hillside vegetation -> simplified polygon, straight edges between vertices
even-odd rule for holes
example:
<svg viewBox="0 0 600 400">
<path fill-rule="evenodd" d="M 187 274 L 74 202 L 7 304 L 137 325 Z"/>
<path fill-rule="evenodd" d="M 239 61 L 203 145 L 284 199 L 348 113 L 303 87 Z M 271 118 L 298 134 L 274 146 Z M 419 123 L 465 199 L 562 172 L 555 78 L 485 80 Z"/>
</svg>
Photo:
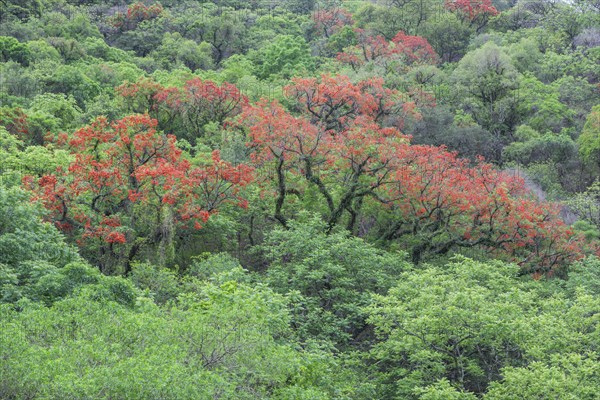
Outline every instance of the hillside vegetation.
<svg viewBox="0 0 600 400">
<path fill-rule="evenodd" d="M 600 390 L 600 137 L 600 5 L 597 0 L 382 0 L 364 1 L 304 0 L 260 1 L 0 0 L 0 399 L 394 399 L 421 400 L 596 399 Z"/>
</svg>

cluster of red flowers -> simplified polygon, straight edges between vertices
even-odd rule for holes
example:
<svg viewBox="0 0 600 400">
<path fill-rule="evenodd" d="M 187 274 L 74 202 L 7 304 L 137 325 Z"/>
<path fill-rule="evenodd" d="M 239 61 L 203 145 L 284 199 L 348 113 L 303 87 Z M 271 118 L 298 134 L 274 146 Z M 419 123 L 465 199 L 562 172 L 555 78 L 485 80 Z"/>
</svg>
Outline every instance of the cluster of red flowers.
<svg viewBox="0 0 600 400">
<path fill-rule="evenodd" d="M 410 138 L 399 131 L 407 118 L 419 119 L 419 105 L 407 95 L 385 87 L 382 79 L 373 78 L 354 83 L 348 77 L 323 75 L 319 78 L 296 78 L 284 91 L 289 110 L 277 102 L 262 101 L 251 105 L 234 85 L 191 79 L 181 88 L 166 88 L 148 79 L 122 85 L 116 90 L 131 107 L 174 118 L 195 118 L 199 127 L 207 121 L 229 121 L 238 128 L 247 129 L 252 165 L 234 165 L 221 159 L 219 151 L 214 151 L 209 161 L 195 163 L 184 155 L 175 137 L 161 133 L 158 120 L 147 114 L 134 114 L 113 122 L 102 117 L 65 139 L 63 145 L 73 152 L 73 160 L 67 168 L 37 179 L 28 175 L 23 181 L 51 213 L 52 220 L 81 243 L 95 239 L 110 245 L 129 244 L 141 235 L 153 235 L 148 220 L 159 226 L 165 207 L 181 229 L 199 228 L 226 203 L 243 208 L 249 205 L 240 190 L 253 181 L 262 189 L 262 195 L 276 198 L 275 218 L 285 224 L 284 206 L 292 194 L 300 199 L 307 191 L 322 197 L 324 217 L 332 227 L 347 218 L 350 231 L 361 220 L 365 204 L 385 217 L 377 228 L 382 239 L 416 243 L 413 257 L 424 251 L 441 254 L 458 247 L 480 247 L 493 254 L 519 263 L 537 273 L 548 273 L 585 255 L 586 242 L 563 223 L 552 204 L 540 202 L 529 194 L 522 179 L 498 171 L 482 160 L 473 165 L 441 147 L 410 145 Z M 393 48 L 410 58 L 421 58 L 433 54 L 424 39 L 400 33 L 392 40 Z M 255 179 L 254 169 L 259 172 L 261 179 Z"/>
<path fill-rule="evenodd" d="M 418 36 L 407 35 L 403 32 L 399 32 L 391 41 L 387 41 L 383 36 L 377 35 L 372 35 L 362 29 L 355 29 L 357 34 L 359 44 L 355 46 L 350 46 L 336 56 L 338 61 L 350 65 L 355 69 L 364 64 L 372 61 L 381 63 L 388 65 L 394 61 L 399 61 L 401 65 L 408 66 L 423 64 L 436 64 L 438 61 L 438 56 L 425 38 Z"/>
<path fill-rule="evenodd" d="M 175 137 L 156 131 L 157 121 L 149 116 L 137 114 L 112 122 L 100 117 L 92 124 L 76 131 L 69 142 L 74 158 L 66 171 L 62 171 L 36 179 L 30 175 L 23 181 L 35 191 L 35 199 L 41 201 L 51 212 L 51 217 L 61 228 L 76 232 L 82 241 L 99 238 L 109 243 L 124 243 L 134 236 L 127 234 L 136 220 L 142 217 L 160 219 L 162 207 L 170 206 L 177 221 L 184 223 L 190 220 L 197 229 L 226 202 L 242 206 L 247 204 L 240 194 L 240 188 L 252 181 L 252 168 L 244 165 L 235 166 L 221 159 L 218 151 L 213 152 L 211 162 L 206 165 L 192 165 L 190 161 L 182 157 L 182 151 L 178 148 Z"/>
<path fill-rule="evenodd" d="M 329 37 L 343 27 L 349 25 L 353 25 L 352 15 L 348 11 L 338 7 L 326 9 L 320 9 L 312 14 L 315 27 L 318 31 L 323 32 L 324 37 Z"/>
<path fill-rule="evenodd" d="M 119 12 L 110 18 L 109 23 L 115 28 L 123 30 L 131 30 L 136 28 L 139 23 L 156 18 L 162 15 L 164 11 L 163 6 L 159 3 L 148 6 L 141 2 L 137 2 L 128 6 L 126 13 Z"/>
<path fill-rule="evenodd" d="M 139 113 L 147 113 L 158 120 L 166 130 L 176 121 L 184 123 L 190 136 L 194 138 L 202 136 L 203 126 L 209 122 L 217 122 L 221 124 L 227 119 L 240 113 L 243 106 L 248 103 L 247 97 L 243 95 L 235 85 L 229 83 L 217 84 L 211 81 L 197 78 L 186 81 L 183 87 L 165 87 L 147 78 L 142 78 L 134 83 L 126 83 L 116 88 L 118 95 L 126 101 L 129 109 Z"/>
<path fill-rule="evenodd" d="M 380 81 L 364 81 L 354 85 L 345 77 L 323 76 L 319 81 L 313 78 L 297 79 L 286 91 L 295 102 L 292 115 L 276 102 L 262 102 L 245 108 L 240 122 L 249 128 L 249 145 L 255 149 L 253 161 L 258 169 L 277 170 L 277 174 L 264 174 L 265 180 L 258 183 L 277 197 L 285 200 L 287 191 L 300 194 L 313 185 L 330 207 L 326 219 L 337 224 L 340 211 L 353 216 L 360 214 L 360 206 L 367 201 L 382 209 L 386 216 L 381 235 L 386 240 L 408 240 L 423 239 L 419 246 L 431 252 L 443 253 L 452 248 L 476 246 L 537 271 L 548 272 L 583 256 L 584 241 L 562 222 L 554 205 L 540 202 L 529 194 L 522 179 L 496 170 L 481 159 L 474 166 L 442 147 L 411 145 L 408 138 L 395 127 L 382 127 L 382 115 L 394 116 L 401 121 L 403 108 L 397 106 L 399 99 L 396 92 L 382 87 Z"/>
<path fill-rule="evenodd" d="M 490 18 L 499 14 L 498 10 L 492 5 L 491 0 L 445 0 L 444 6 L 448 10 L 458 16 L 459 19 L 473 27 L 479 32 L 482 28 L 486 26 L 490 19 Z"/>
</svg>

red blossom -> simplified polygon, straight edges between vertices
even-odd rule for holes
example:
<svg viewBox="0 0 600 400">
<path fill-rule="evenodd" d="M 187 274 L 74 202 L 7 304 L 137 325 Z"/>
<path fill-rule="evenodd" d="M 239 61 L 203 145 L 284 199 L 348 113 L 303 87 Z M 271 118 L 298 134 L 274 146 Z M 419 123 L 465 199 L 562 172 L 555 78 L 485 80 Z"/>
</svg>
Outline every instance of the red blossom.
<svg viewBox="0 0 600 400">
<path fill-rule="evenodd" d="M 491 17 L 499 14 L 498 10 L 492 5 L 491 0 L 445 0 L 444 7 L 454 13 L 461 19 L 471 25 L 476 27 L 477 31 L 480 31 L 488 22 Z"/>
<path fill-rule="evenodd" d="M 439 60 L 438 56 L 425 38 L 418 36 L 407 35 L 401 31 L 390 41 L 379 35 L 374 35 L 369 32 L 362 29 L 356 29 L 359 44 L 354 46 L 349 47 L 337 55 L 338 61 L 350 65 L 355 69 L 368 62 L 376 62 L 387 66 L 393 61 L 400 61 L 402 65 L 408 66 L 426 64 L 437 64 Z"/>
<path fill-rule="evenodd" d="M 149 230 L 139 224 L 143 221 L 160 221 L 162 207 L 171 207 L 176 222 L 199 221 L 203 223 L 225 203 L 240 204 L 243 200 L 238 189 L 252 181 L 252 169 L 246 165 L 234 166 L 221 159 L 218 152 L 213 153 L 211 165 L 192 166 L 188 160 L 184 159 L 174 137 L 160 133 L 157 129 L 157 121 L 147 115 L 129 115 L 112 123 L 102 116 L 90 125 L 77 130 L 70 141 L 74 159 L 66 172 L 43 176 L 37 181 L 31 177 L 26 177 L 23 183 L 34 190 L 34 199 L 40 201 L 51 213 L 52 220 L 61 228 L 68 226 L 78 228 L 78 243 L 99 239 L 109 244 L 124 243 L 134 240 L 138 233 Z M 122 232 L 115 232 L 114 227 L 126 227 Z"/>
<path fill-rule="evenodd" d="M 322 199 L 321 211 L 330 226 L 341 223 L 344 215 L 351 231 L 361 217 L 363 203 L 369 202 L 374 209 L 380 209 L 383 220 L 375 235 L 386 241 L 398 240 L 402 243 L 413 243 L 411 250 L 415 263 L 420 260 L 424 251 L 430 254 L 444 253 L 462 247 L 478 247 L 497 257 L 517 262 L 527 269 L 550 273 L 589 252 L 582 237 L 573 233 L 560 219 L 555 205 L 538 201 L 528 192 L 522 179 L 496 170 L 481 159 L 474 166 L 442 147 L 412 145 L 397 127 L 404 111 L 413 109 L 415 103 L 403 103 L 396 92 L 384 88 L 378 80 L 351 83 L 348 78 L 324 76 L 319 80 L 314 78 L 297 78 L 286 90 L 293 114 L 284 109 L 279 103 L 263 101 L 244 109 L 239 122 L 248 129 L 249 146 L 253 149 L 252 159 L 256 167 L 264 172 L 259 182 L 263 189 L 263 197 L 272 196 L 274 200 L 274 217 L 284 225 L 287 219 L 283 205 L 312 188 Z M 397 121 L 390 127 L 384 127 L 384 121 Z"/>
<path fill-rule="evenodd" d="M 108 234 L 105 239 L 107 243 L 126 243 L 126 240 L 125 235 L 121 234 L 123 233 L 113 231 Z"/>
<path fill-rule="evenodd" d="M 320 9 L 314 12 L 312 16 L 317 31 L 322 32 L 325 37 L 329 37 L 343 27 L 349 25 L 353 24 L 351 13 L 339 7 L 335 7 L 330 9 Z"/>
</svg>

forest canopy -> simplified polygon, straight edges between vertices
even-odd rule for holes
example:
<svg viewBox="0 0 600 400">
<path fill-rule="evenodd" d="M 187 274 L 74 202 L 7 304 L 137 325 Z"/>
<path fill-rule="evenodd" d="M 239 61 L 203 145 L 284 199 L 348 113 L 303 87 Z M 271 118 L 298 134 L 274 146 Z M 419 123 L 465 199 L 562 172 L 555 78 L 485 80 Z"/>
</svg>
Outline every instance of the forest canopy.
<svg viewBox="0 0 600 400">
<path fill-rule="evenodd" d="M 379 0 L 185 1 L 165 0 L 0 0 L 0 399 L 462 399 L 595 399 L 600 391 L 600 6 L 597 0 Z"/>
</svg>

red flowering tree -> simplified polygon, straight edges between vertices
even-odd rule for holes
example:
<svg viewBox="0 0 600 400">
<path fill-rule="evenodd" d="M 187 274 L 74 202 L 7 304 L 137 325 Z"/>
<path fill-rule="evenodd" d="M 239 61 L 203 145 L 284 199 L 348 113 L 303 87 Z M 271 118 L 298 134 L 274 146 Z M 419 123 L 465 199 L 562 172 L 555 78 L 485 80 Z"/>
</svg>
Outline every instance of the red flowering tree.
<svg viewBox="0 0 600 400">
<path fill-rule="evenodd" d="M 128 112 L 142 114 L 146 113 L 154 117 L 157 115 L 158 102 L 156 96 L 161 92 L 165 90 L 165 87 L 150 78 L 142 77 L 136 82 L 127 82 L 115 88 L 116 93 L 120 99 L 122 99 L 124 108 Z"/>
<path fill-rule="evenodd" d="M 128 6 L 127 12 L 125 13 L 118 12 L 109 19 L 109 23 L 114 27 L 122 31 L 132 30 L 136 28 L 141 22 L 157 18 L 163 14 L 164 10 L 163 6 L 159 2 L 148 6 L 141 2 L 137 2 Z"/>
<path fill-rule="evenodd" d="M 338 7 L 327 9 L 320 9 L 316 11 L 312 15 L 316 30 L 328 38 L 345 26 L 353 24 L 352 16 L 350 12 Z"/>
<path fill-rule="evenodd" d="M 365 81 L 353 84 L 345 77 L 323 77 L 319 79 L 296 79 L 287 90 L 291 113 L 276 102 L 262 102 L 244 109 L 239 122 L 248 129 L 249 146 L 253 149 L 252 159 L 262 178 L 259 182 L 265 194 L 274 198 L 274 218 L 284 225 L 298 202 L 322 214 L 331 229 L 343 223 L 351 232 L 378 238 L 385 244 L 396 240 L 406 246 L 417 264 L 425 255 L 444 254 L 459 248 L 475 248 L 518 263 L 531 271 L 549 273 L 583 255 L 583 241 L 560 220 L 553 205 L 536 201 L 527 191 L 522 180 L 497 171 L 482 161 L 474 166 L 443 148 L 412 145 L 396 126 L 401 125 L 402 113 L 415 111 L 410 104 L 399 102 L 397 92 L 386 89 L 377 81 Z M 386 125 L 385 120 L 393 116 L 396 123 Z"/>
<path fill-rule="evenodd" d="M 215 122 L 220 125 L 228 118 L 237 115 L 241 112 L 243 106 L 248 103 L 247 97 L 243 95 L 235 85 L 225 82 L 219 85 L 211 81 L 195 78 L 186 82 L 183 90 L 180 110 L 186 126 L 193 138 L 204 136 L 204 126 L 210 122 Z"/>
<path fill-rule="evenodd" d="M 417 115 L 411 104 L 401 102 L 402 98 L 398 92 L 384 88 L 381 80 L 368 80 L 354 84 L 345 76 L 322 76 L 320 80 L 313 78 L 297 78 L 285 90 L 292 109 L 298 116 L 292 115 L 276 102 L 268 103 L 264 101 L 256 105 L 246 107 L 239 120 L 249 129 L 250 146 L 255 150 L 252 156 L 257 166 L 264 170 L 275 170 L 274 176 L 266 172 L 264 183 L 267 192 L 275 188 L 275 204 L 274 217 L 285 225 L 284 206 L 290 195 L 301 197 L 306 193 L 316 191 L 323 206 L 323 212 L 331 229 L 339 223 L 345 214 L 349 214 L 348 227 L 352 230 L 365 196 L 376 196 L 375 190 L 385 182 L 390 173 L 389 164 L 396 146 L 406 143 L 408 139 L 395 127 L 382 127 L 383 123 L 399 126 L 406 114 Z"/>
<path fill-rule="evenodd" d="M 23 140 L 28 142 L 30 140 L 29 133 L 28 123 L 26 114 L 21 108 L 17 107 L 10 108 L 8 107 L 2 107 L 0 110 L 0 125 L 5 127 L 8 132 L 18 137 Z"/>
<path fill-rule="evenodd" d="M 245 201 L 238 191 L 251 180 L 251 169 L 244 165 L 234 166 L 220 159 L 218 151 L 213 153 L 211 162 L 206 165 L 194 165 L 182 157 L 182 152 L 177 147 L 175 137 L 166 135 L 156 130 L 157 121 L 146 115 L 132 115 L 111 123 L 101 116 L 89 126 L 77 130 L 69 143 L 75 158 L 66 171 L 60 170 L 37 180 L 27 176 L 24 181 L 34 190 L 35 198 L 51 211 L 50 218 L 64 231 L 76 239 L 84 248 L 98 251 L 92 257 L 105 272 L 113 272 L 118 263 L 125 265 L 125 273 L 129 272 L 130 262 L 149 245 L 163 249 L 172 241 L 175 230 L 181 235 L 199 228 L 225 203 L 246 206 Z"/>
<path fill-rule="evenodd" d="M 226 82 L 219 85 L 209 80 L 194 78 L 185 82 L 183 88 L 175 87 L 165 87 L 147 78 L 142 78 L 136 83 L 125 83 L 117 88 L 117 93 L 124 101 L 128 111 L 138 113 L 148 113 L 159 121 L 159 129 L 174 131 L 178 138 L 184 138 L 195 144 L 198 138 L 202 138 L 205 134 L 205 128 L 207 124 L 212 122 L 222 125 L 225 120 L 240 113 L 243 105 L 248 103 L 247 97 L 243 95 L 235 85 Z"/>
<path fill-rule="evenodd" d="M 563 266 L 582 256 L 584 241 L 579 235 L 575 235 L 561 220 L 555 205 L 538 201 L 527 190 L 522 178 L 498 171 L 491 165 L 480 160 L 476 165 L 471 165 L 442 148 L 412 145 L 400 150 L 394 181 L 387 185 L 383 204 L 385 219 L 379 227 L 379 238 L 386 241 L 395 240 L 408 244 L 414 262 L 419 262 L 425 254 L 445 254 L 453 248 L 477 248 L 495 256 L 519 263 L 526 268 L 547 273 L 558 267 Z"/>
<path fill-rule="evenodd" d="M 384 62 L 389 59 L 392 53 L 392 49 L 389 42 L 382 35 L 372 35 L 363 29 L 358 28 L 354 30 L 357 34 L 358 45 L 346 47 L 343 52 L 337 54 L 337 60 L 345 64 L 349 65 L 355 70 L 366 63 L 381 60 Z"/>
<path fill-rule="evenodd" d="M 390 41 L 394 44 L 394 54 L 402 56 L 404 61 L 409 64 L 417 63 L 420 64 L 438 64 L 439 59 L 435 51 L 426 39 L 420 36 L 416 36 L 408 35 L 401 31 Z"/>
<path fill-rule="evenodd" d="M 286 220 L 283 209 L 289 196 L 293 195 L 301 198 L 310 191 L 316 191 L 322 205 L 322 211 L 331 229 L 342 220 L 343 214 L 348 213 L 351 217 L 348 222 L 348 228 L 353 230 L 364 196 L 376 195 L 375 190 L 383 184 L 390 173 L 389 162 L 395 146 L 406 140 L 396 128 L 381 128 L 368 117 L 359 117 L 342 130 L 326 129 L 325 125 L 311 122 L 310 118 L 292 116 L 276 102 L 270 103 L 262 102 L 247 108 L 242 116 L 242 120 L 249 128 L 250 145 L 256 151 L 251 155 L 255 166 L 265 171 L 275 171 L 274 175 L 267 172 L 263 175 L 265 179 L 261 182 L 267 193 L 272 193 L 276 196 L 274 217 L 285 226 Z"/>
<path fill-rule="evenodd" d="M 414 112 L 414 104 L 402 93 L 384 87 L 382 78 L 367 79 L 354 84 L 348 77 L 339 75 L 335 76 L 324 75 L 319 78 L 296 78 L 292 80 L 293 84 L 284 88 L 284 92 L 291 104 L 292 111 L 305 114 L 310 118 L 311 122 L 318 125 L 326 131 L 336 131 L 340 132 L 352 125 L 358 117 L 366 118 L 381 125 L 401 127 L 403 123 L 403 119 L 409 115 L 419 117 L 418 113 Z"/>
<path fill-rule="evenodd" d="M 492 5 L 491 0 L 445 0 L 445 8 L 454 13 L 464 22 L 475 28 L 477 32 L 481 31 L 487 24 L 491 18 L 499 13 L 497 9 Z"/>
<path fill-rule="evenodd" d="M 391 41 L 387 41 L 383 36 L 377 35 L 372 35 L 371 33 L 361 29 L 356 29 L 358 41 L 359 43 L 355 46 L 350 46 L 336 56 L 339 61 L 349 65 L 356 70 L 362 65 L 368 62 L 376 62 L 382 65 L 387 66 L 394 61 L 406 67 L 425 64 L 435 64 L 439 61 L 437 55 L 431 46 L 424 37 L 407 35 L 403 32 L 399 32 Z"/>
</svg>

